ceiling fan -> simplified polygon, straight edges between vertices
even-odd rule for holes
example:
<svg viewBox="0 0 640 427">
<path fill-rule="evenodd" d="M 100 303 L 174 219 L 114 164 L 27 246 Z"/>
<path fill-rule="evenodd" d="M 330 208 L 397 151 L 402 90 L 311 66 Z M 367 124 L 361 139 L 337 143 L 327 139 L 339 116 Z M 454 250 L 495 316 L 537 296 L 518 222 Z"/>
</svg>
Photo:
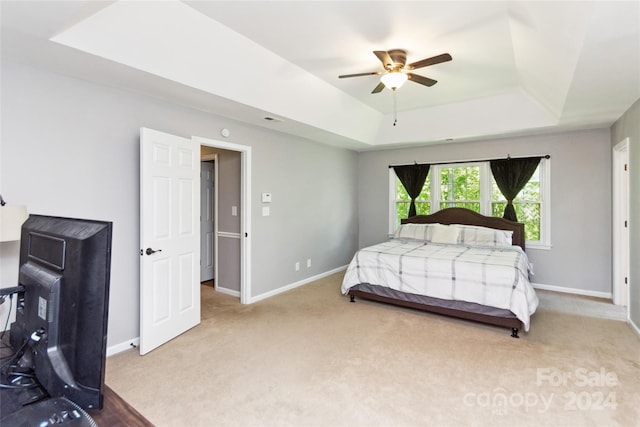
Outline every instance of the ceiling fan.
<svg viewBox="0 0 640 427">
<path fill-rule="evenodd" d="M 384 71 L 380 71 L 340 75 L 339 78 L 346 78 L 373 75 L 382 75 L 379 83 L 372 92 L 373 94 L 381 92 L 385 87 L 389 87 L 393 92 L 408 80 L 430 87 L 437 83 L 436 80 L 409 72 L 410 71 L 428 66 L 433 65 L 452 60 L 451 54 L 445 53 L 408 64 L 406 64 L 406 50 L 394 49 L 387 51 L 375 51 L 373 52 L 383 64 Z"/>
</svg>

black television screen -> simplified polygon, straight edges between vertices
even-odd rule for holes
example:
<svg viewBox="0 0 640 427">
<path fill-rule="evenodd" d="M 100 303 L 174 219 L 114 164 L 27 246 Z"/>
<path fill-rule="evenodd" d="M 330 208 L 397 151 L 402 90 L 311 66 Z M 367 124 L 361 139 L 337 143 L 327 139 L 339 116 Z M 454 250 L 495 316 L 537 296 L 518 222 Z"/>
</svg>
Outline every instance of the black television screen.
<svg viewBox="0 0 640 427">
<path fill-rule="evenodd" d="M 32 369 L 39 383 L 50 397 L 65 397 L 86 409 L 102 408 L 106 354 L 112 227 L 112 222 L 35 215 L 31 215 L 22 227 L 19 268 L 19 285 L 24 286 L 24 291 L 18 293 L 15 322 L 11 325 L 10 339 L 13 349 L 20 352 L 18 366 Z"/>
</svg>

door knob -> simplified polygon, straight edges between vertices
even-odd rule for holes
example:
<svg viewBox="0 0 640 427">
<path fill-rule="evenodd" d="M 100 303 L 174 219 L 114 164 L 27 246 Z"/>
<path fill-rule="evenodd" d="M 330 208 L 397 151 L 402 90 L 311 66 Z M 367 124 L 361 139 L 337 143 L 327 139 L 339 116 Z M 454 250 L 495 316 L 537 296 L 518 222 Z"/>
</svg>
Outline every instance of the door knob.
<svg viewBox="0 0 640 427">
<path fill-rule="evenodd" d="M 163 250 L 159 249 L 161 250 L 154 250 L 151 248 L 147 248 L 145 252 L 146 252 L 147 255 L 150 255 L 157 252 L 161 252 Z"/>
</svg>

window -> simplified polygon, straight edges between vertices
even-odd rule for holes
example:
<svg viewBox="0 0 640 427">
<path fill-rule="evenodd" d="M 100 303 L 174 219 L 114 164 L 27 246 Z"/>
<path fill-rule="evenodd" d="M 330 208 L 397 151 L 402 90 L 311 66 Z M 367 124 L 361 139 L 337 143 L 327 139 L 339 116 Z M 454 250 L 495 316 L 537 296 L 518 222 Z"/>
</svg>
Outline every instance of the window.
<svg viewBox="0 0 640 427">
<path fill-rule="evenodd" d="M 533 242 L 540 241 L 541 211 L 540 176 L 539 178 L 540 167 L 539 165 L 532 177 L 523 189 L 519 193 L 517 197 L 512 201 L 519 221 L 525 224 L 525 232 L 526 240 Z M 491 216 L 502 216 L 507 202 L 492 178 L 492 200 L 491 204 L 492 208 Z"/>
<path fill-rule="evenodd" d="M 481 212 L 481 194 L 480 165 L 476 164 L 468 165 L 456 165 L 436 167 L 434 172 L 439 172 L 439 180 L 438 187 L 435 194 L 438 201 L 439 209 L 451 207 L 460 207 L 469 209 L 477 212 Z"/>
<path fill-rule="evenodd" d="M 448 207 L 463 207 L 487 215 L 502 217 L 507 202 L 495 183 L 488 162 L 471 162 L 436 165 L 432 165 L 428 176 L 420 195 L 416 200 L 416 210 L 418 214 L 429 214 Z M 543 158 L 532 177 L 513 202 L 519 222 L 525 223 L 525 235 L 528 247 L 550 248 L 549 217 L 549 160 Z M 390 180 L 390 234 L 394 231 L 402 218 L 406 218 L 409 209 L 410 199 L 394 172 L 393 168 L 389 168 Z"/>
<path fill-rule="evenodd" d="M 393 169 L 390 169 L 394 179 L 395 193 L 394 215 L 397 219 L 397 223 L 395 225 L 399 224 L 401 218 L 407 218 L 411 200 L 404 187 L 393 171 Z M 430 196 L 430 179 L 429 174 L 427 178 L 420 194 L 415 201 L 416 211 L 417 215 L 422 215 L 429 214 L 431 209 Z"/>
</svg>

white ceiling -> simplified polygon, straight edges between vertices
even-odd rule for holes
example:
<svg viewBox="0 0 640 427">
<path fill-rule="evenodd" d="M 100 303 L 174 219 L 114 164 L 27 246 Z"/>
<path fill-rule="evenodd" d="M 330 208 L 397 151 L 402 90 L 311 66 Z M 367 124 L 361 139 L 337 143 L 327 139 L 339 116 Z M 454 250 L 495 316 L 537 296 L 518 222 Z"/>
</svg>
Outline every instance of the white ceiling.
<svg viewBox="0 0 640 427">
<path fill-rule="evenodd" d="M 1 1 L 2 57 L 107 85 L 125 88 L 228 117 L 323 142 L 360 150 L 409 145 L 611 126 L 640 96 L 640 1 L 344 1 L 67 1 Z M 394 126 L 394 94 L 386 89 L 378 94 L 370 94 L 378 82 L 377 75 L 338 80 L 337 75 L 381 70 L 373 50 L 406 49 L 410 62 L 448 52 L 454 60 L 414 71 L 439 81 L 431 88 L 408 82 L 395 93 L 398 124 Z M 266 115 L 283 121 L 264 121 Z"/>
</svg>

